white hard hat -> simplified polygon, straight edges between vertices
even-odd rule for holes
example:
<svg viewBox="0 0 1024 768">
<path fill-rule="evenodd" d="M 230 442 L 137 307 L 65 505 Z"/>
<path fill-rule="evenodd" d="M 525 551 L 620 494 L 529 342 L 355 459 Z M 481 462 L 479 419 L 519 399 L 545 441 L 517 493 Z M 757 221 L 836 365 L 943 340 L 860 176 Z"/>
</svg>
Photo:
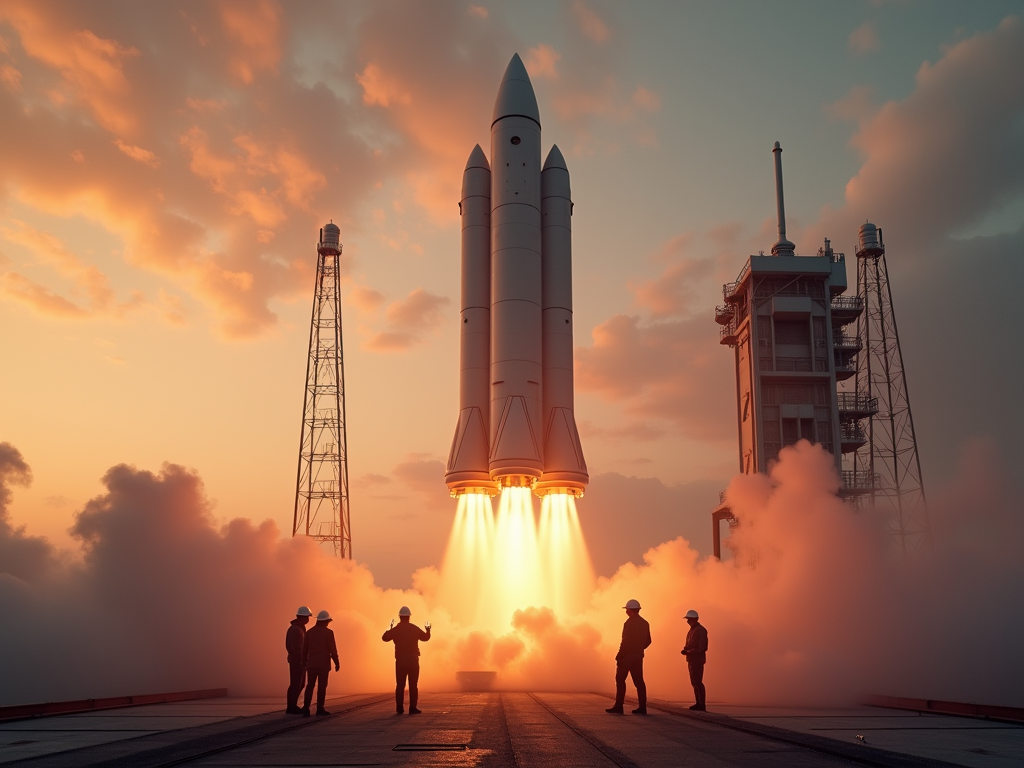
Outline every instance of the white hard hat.
<svg viewBox="0 0 1024 768">
<path fill-rule="evenodd" d="M 295 615 L 302 617 L 309 617 L 313 615 L 311 611 L 307 606 L 303 605 L 298 608 Z"/>
<path fill-rule="evenodd" d="M 634 599 L 630 599 L 625 604 L 624 608 L 630 610 L 640 610 L 641 606 L 638 600 Z"/>
<path fill-rule="evenodd" d="M 685 618 L 688 619 L 699 619 L 699 616 L 696 610 L 690 610 L 686 611 Z"/>
<path fill-rule="evenodd" d="M 402 617 L 411 616 L 411 610 L 406 606 L 402 606 L 399 611 L 399 616 Z"/>
<path fill-rule="evenodd" d="M 316 618 L 318 622 L 325 621 L 331 621 L 332 619 L 329 612 L 327 610 L 323 610 L 318 613 Z"/>
</svg>

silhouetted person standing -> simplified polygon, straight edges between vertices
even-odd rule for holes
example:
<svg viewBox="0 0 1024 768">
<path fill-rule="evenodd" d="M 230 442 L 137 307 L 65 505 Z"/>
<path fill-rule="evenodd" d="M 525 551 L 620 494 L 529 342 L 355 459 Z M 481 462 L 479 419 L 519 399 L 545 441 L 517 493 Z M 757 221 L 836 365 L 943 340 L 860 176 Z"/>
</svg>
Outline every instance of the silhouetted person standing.
<svg viewBox="0 0 1024 768">
<path fill-rule="evenodd" d="M 647 715 L 646 703 L 647 699 L 643 670 L 644 651 L 652 643 L 649 623 L 639 615 L 641 607 L 637 600 L 629 599 L 624 607 L 628 617 L 623 627 L 621 643 L 616 658 L 617 666 L 615 678 L 616 688 L 616 697 L 614 705 L 605 711 L 614 714 L 624 714 L 623 708 L 626 689 L 626 680 L 627 674 L 631 677 L 637 692 L 638 708 L 632 710 L 633 714 Z"/>
<path fill-rule="evenodd" d="M 395 656 L 396 686 L 395 696 L 397 714 L 403 714 L 404 693 L 407 679 L 409 690 L 409 715 L 420 714 L 421 710 L 417 709 L 418 697 L 419 659 L 420 653 L 418 646 L 419 641 L 429 641 L 431 637 L 431 627 L 428 622 L 425 626 L 425 631 L 410 623 L 411 611 L 404 605 L 399 612 L 400 620 L 398 626 L 393 626 L 382 635 L 382 641 L 387 642 L 393 641 L 395 645 Z"/>
<path fill-rule="evenodd" d="M 317 716 L 323 716 L 331 714 L 325 708 L 325 700 L 331 661 L 334 663 L 335 671 L 340 671 L 340 663 L 334 633 L 327 625 L 332 619 L 328 611 L 322 609 L 317 616 L 317 621 L 314 627 L 306 632 L 306 641 L 303 656 L 303 661 L 307 671 L 306 687 L 302 715 L 310 716 L 310 707 L 315 683 L 317 695 Z"/>
<path fill-rule="evenodd" d="M 286 642 L 287 660 L 289 665 L 290 681 L 286 697 L 286 714 L 302 714 L 302 710 L 297 705 L 299 695 L 304 687 L 305 677 L 305 668 L 303 664 L 303 655 L 306 632 L 305 628 L 312 614 L 309 608 L 301 605 L 297 610 L 295 619 L 291 621 L 286 634 Z"/>
<path fill-rule="evenodd" d="M 695 698 L 695 704 L 688 709 L 697 711 L 706 711 L 706 693 L 703 681 L 704 666 L 706 662 L 706 654 L 708 647 L 708 634 L 706 628 L 699 623 L 699 617 L 697 611 L 691 609 L 684 615 L 690 627 L 685 640 L 684 648 L 681 652 L 687 659 L 690 680 L 694 690 Z"/>
</svg>

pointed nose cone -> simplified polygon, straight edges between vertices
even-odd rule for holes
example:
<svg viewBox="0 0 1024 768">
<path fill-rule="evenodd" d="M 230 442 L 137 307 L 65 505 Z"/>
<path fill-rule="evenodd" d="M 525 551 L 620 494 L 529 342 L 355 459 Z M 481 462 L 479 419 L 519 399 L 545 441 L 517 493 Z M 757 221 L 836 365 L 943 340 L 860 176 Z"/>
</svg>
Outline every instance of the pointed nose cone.
<svg viewBox="0 0 1024 768">
<path fill-rule="evenodd" d="M 516 52 L 508 64 L 500 85 L 493 113 L 492 124 L 502 118 L 510 116 L 523 116 L 533 120 L 540 126 L 539 111 L 535 94 L 529 76 L 521 59 Z"/>
<path fill-rule="evenodd" d="M 489 164 L 482 148 L 477 144 L 472 151 L 467 162 L 465 169 L 466 170 L 473 168 L 482 168 L 489 171 L 490 169 Z"/>
<path fill-rule="evenodd" d="M 557 169 L 568 170 L 564 158 L 557 145 L 553 145 L 541 170 L 546 171 L 550 169 Z"/>
</svg>

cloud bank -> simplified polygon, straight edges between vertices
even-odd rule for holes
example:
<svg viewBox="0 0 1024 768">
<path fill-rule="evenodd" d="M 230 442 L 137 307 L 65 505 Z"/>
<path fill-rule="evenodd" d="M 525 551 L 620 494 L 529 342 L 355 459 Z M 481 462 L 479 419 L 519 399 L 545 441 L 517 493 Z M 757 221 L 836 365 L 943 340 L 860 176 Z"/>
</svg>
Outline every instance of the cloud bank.
<svg viewBox="0 0 1024 768">
<path fill-rule="evenodd" d="M 673 538 L 601 581 L 582 614 L 559 617 L 547 606 L 523 605 L 508 617 L 508 630 L 497 634 L 459 625 L 438 601 L 446 574 L 430 567 L 417 573 L 412 590 L 381 590 L 363 565 L 331 558 L 306 539 L 282 539 L 275 525 L 238 518 L 217 526 L 197 473 L 169 464 L 156 473 L 119 464 L 103 476 L 105 491 L 78 511 L 72 530 L 81 550 L 64 554 L 6 523 L 12 486 L 29 482 L 30 468 L 13 445 L 0 444 L 0 611 L 15 619 L 0 626 L 4 703 L 224 685 L 237 694 L 283 692 L 283 632 L 298 603 L 331 610 L 342 655 L 353 662 L 333 678 L 334 691 L 387 690 L 390 685 L 390 649 L 377 639 L 400 605 L 409 604 L 417 620 L 433 620 L 436 638 L 424 649 L 424 688 L 453 688 L 458 669 L 496 669 L 505 688 L 609 690 L 625 599 L 640 599 L 655 639 L 647 660 L 653 696 L 686 698 L 686 672 L 678 654 L 685 632 L 684 611 L 697 607 L 712 636 L 707 679 L 712 701 L 845 704 L 861 692 L 890 693 L 1020 705 L 1024 679 L 1016 660 L 1024 616 L 1017 599 L 1024 585 L 1024 523 L 1019 514 L 1020 493 L 989 443 L 976 443 L 963 455 L 961 470 L 932 509 L 936 544 L 924 557 L 909 563 L 898 560 L 871 513 L 857 514 L 833 495 L 838 483 L 829 455 L 805 442 L 783 452 L 771 476 L 737 476 L 727 490 L 740 524 L 729 541 L 735 556 L 725 563 L 701 558 L 683 537 Z M 54 671 L 42 682 L 36 671 L 43 666 Z M 632 510 L 620 509 L 620 521 L 629 520 Z"/>
</svg>

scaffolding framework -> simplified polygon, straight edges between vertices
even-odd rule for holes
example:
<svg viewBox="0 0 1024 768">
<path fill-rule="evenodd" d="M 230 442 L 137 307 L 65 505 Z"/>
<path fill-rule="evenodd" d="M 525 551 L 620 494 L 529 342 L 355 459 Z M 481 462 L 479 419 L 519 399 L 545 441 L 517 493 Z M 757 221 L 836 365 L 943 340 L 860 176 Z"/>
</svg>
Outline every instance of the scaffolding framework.
<svg viewBox="0 0 1024 768">
<path fill-rule="evenodd" d="M 339 241 L 340 230 L 330 223 L 321 232 L 321 241 L 318 246 L 318 262 L 311 320 L 293 523 L 293 536 L 304 535 L 331 546 L 336 557 L 352 559 L 349 499 L 343 347 L 339 265 L 342 247 Z"/>
<path fill-rule="evenodd" d="M 910 402 L 880 228 L 875 239 L 870 231 L 867 237 L 861 237 L 857 252 L 858 295 L 863 300 L 864 312 L 858 320 L 858 333 L 864 341 L 864 351 L 859 355 L 855 384 L 857 397 L 877 401 L 874 411 L 866 419 L 866 441 L 852 455 L 852 471 L 861 477 L 871 478 L 867 492 L 857 497 L 859 503 L 868 503 L 887 516 L 886 526 L 905 555 L 928 545 L 930 532 L 924 487 Z"/>
</svg>

